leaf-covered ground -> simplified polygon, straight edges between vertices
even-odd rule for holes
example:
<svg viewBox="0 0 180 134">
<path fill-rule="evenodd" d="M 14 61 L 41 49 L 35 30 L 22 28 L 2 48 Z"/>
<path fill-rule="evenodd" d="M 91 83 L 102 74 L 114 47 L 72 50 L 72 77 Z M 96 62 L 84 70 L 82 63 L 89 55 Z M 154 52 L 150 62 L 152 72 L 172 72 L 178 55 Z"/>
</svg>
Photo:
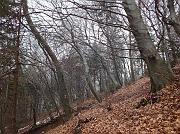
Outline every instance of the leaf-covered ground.
<svg viewBox="0 0 180 134">
<path fill-rule="evenodd" d="M 150 94 L 150 82 L 149 77 L 145 77 L 140 79 L 128 86 L 120 89 L 114 94 L 108 97 L 104 98 L 101 104 L 92 99 L 84 102 L 75 107 L 78 107 L 79 113 L 75 113 L 65 124 L 60 123 L 58 126 L 57 123 L 55 128 L 50 126 L 49 128 L 45 127 L 35 133 L 58 134 L 180 134 L 180 64 L 174 68 L 176 81 L 172 85 L 165 88 L 160 91 L 156 94 Z"/>
<path fill-rule="evenodd" d="M 89 105 L 89 109 L 82 110 L 78 115 L 71 117 L 71 119 L 64 124 L 59 126 L 44 133 L 49 134 L 93 134 L 123 134 L 127 133 L 132 134 L 180 134 L 180 87 L 179 76 L 180 75 L 176 74 L 176 81 L 170 86 L 163 89 L 156 94 L 149 94 L 150 88 L 150 81 L 148 77 L 141 78 L 134 83 L 126 87 L 119 89 L 117 93 L 114 94 L 103 100 L 101 104 L 96 103 L 92 104 L 95 101 L 87 101 L 83 104 L 81 104 L 81 107 Z"/>
</svg>

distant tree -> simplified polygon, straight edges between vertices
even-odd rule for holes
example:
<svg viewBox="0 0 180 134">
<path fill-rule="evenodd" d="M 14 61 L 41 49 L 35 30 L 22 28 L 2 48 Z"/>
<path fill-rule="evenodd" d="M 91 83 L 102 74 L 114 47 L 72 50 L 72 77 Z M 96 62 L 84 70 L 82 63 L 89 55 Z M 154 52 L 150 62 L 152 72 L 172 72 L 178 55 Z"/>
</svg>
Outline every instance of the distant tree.
<svg viewBox="0 0 180 134">
<path fill-rule="evenodd" d="M 67 20 L 69 23 L 66 24 L 68 24 L 72 27 L 68 28 L 68 27 L 64 25 L 64 26 L 67 30 L 71 36 L 72 44 L 70 41 L 70 43 L 72 47 L 79 55 L 82 61 L 84 72 L 85 78 L 88 86 L 90 90 L 95 97 L 98 101 L 98 102 L 102 102 L 102 98 L 101 97 L 97 91 L 95 85 L 93 85 L 92 80 L 90 76 L 89 69 L 90 71 L 89 66 L 87 60 L 84 53 L 83 52 L 78 44 L 79 43 L 80 45 L 79 41 L 78 43 L 75 38 L 76 38 L 75 35 L 74 31 L 72 30 L 74 30 L 72 24 L 70 24 L 70 22 L 71 21 Z M 64 21 L 63 24 L 65 24 Z M 67 42 L 69 42 L 68 40 Z"/>
<path fill-rule="evenodd" d="M 79 47 L 79 45 L 78 47 L 75 43 L 74 45 L 76 45 L 74 47 L 79 54 L 83 62 L 85 76 L 87 83 L 92 93 L 98 101 L 98 102 L 102 102 L 102 98 L 101 97 L 97 91 L 95 85 L 92 84 L 92 81 L 89 74 L 89 68 L 88 63 L 83 53 Z"/>
<path fill-rule="evenodd" d="M 155 4 L 155 11 L 159 24 L 161 24 L 158 29 L 159 35 L 159 43 L 162 43 L 162 53 L 164 53 L 166 57 L 166 58 L 169 68 L 171 68 L 170 65 L 173 66 L 178 63 L 178 59 L 180 58 L 180 54 L 179 49 L 180 49 L 179 44 L 179 30 L 180 10 L 180 5 L 179 1 L 169 0 L 167 1 L 163 0 L 161 1 L 156 1 Z"/>
<path fill-rule="evenodd" d="M 168 19 L 169 24 L 172 25 L 175 31 L 180 38 L 180 4 L 178 0 L 176 3 L 176 7 L 175 6 L 175 0 L 168 0 L 168 2 L 167 6 L 169 10 L 170 16 Z M 176 13 L 176 8 L 177 6 L 178 10 L 177 9 L 178 13 Z"/>
</svg>

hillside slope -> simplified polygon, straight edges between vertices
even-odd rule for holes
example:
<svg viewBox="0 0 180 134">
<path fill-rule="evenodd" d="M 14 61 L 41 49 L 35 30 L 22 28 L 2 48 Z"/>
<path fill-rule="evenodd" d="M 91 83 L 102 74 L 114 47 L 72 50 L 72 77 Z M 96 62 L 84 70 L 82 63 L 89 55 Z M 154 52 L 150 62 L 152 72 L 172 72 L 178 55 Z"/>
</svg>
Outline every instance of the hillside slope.
<svg viewBox="0 0 180 134">
<path fill-rule="evenodd" d="M 89 104 L 90 108 L 82 111 L 76 116 L 74 116 L 66 123 L 48 131 L 48 132 L 43 131 L 43 133 L 50 134 L 111 134 L 119 134 L 130 133 L 134 134 L 138 133 L 161 134 L 165 133 L 166 134 L 180 134 L 180 84 L 179 80 L 170 86 L 163 89 L 156 94 L 149 94 L 150 88 L 150 81 L 148 77 L 143 78 L 138 80 L 134 83 L 126 87 L 121 88 L 118 92 L 111 96 L 103 100 L 102 104 Z M 86 106 L 88 103 L 86 101 Z"/>
<path fill-rule="evenodd" d="M 175 82 L 170 86 L 163 89 L 155 94 L 150 94 L 150 81 L 149 77 L 145 77 L 138 80 L 128 86 L 124 87 L 120 89 L 114 94 L 108 97 L 104 98 L 102 103 L 97 103 L 97 100 L 91 99 L 77 105 L 76 106 L 77 111 L 74 114 L 70 119 L 70 120 L 63 124 L 63 120 L 59 118 L 54 122 L 50 121 L 46 123 L 36 130 L 30 131 L 31 125 L 29 125 L 21 129 L 18 134 L 39 134 L 43 133 L 50 134 L 127 134 L 125 133 L 134 134 L 180 134 L 180 65 L 178 65 L 173 68 L 175 78 Z M 50 118 L 43 118 L 42 122 L 49 119 Z"/>
</svg>

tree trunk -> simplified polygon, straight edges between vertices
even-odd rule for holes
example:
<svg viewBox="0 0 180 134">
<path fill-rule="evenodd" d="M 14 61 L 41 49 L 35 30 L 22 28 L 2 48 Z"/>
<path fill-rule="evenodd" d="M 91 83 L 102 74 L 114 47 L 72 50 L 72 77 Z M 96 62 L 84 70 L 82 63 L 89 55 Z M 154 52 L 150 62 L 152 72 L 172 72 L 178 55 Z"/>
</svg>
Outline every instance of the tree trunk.
<svg viewBox="0 0 180 134">
<path fill-rule="evenodd" d="M 33 103 L 33 127 L 37 126 L 36 125 L 36 107 Z"/>
<path fill-rule="evenodd" d="M 91 45 L 87 44 L 94 52 L 99 58 L 103 68 L 107 73 L 107 74 L 111 80 L 115 88 L 120 88 L 118 87 L 122 86 L 122 85 L 121 81 L 120 83 L 117 82 L 114 76 L 106 64 L 105 61 L 104 57 L 99 54 Z"/>
<path fill-rule="evenodd" d="M 112 58 L 113 63 L 116 76 L 119 83 L 118 86 L 116 86 L 116 88 L 119 87 L 119 84 L 122 86 L 122 85 L 119 75 L 118 68 L 115 55 L 116 53 L 113 46 L 111 42 L 109 42 L 111 52 Z"/>
<path fill-rule="evenodd" d="M 117 80 L 118 80 L 118 82 L 117 82 L 115 78 L 113 78 L 115 76 L 112 76 L 112 72 L 109 76 L 112 78 L 113 84 L 115 85 L 115 89 L 117 86 L 118 88 L 120 83 L 121 87 L 122 85 L 119 75 L 118 68 L 115 55 L 116 55 L 116 53 L 114 49 L 114 47 L 111 40 L 113 40 L 110 38 L 113 38 L 113 35 L 110 35 L 109 32 L 111 29 L 110 30 L 107 26 L 107 28 L 105 28 L 105 32 L 104 33 L 107 39 L 107 44 L 110 45 L 110 49 L 112 58 L 112 60 L 114 67 L 115 72 Z M 110 71 L 111 70 L 107 70 L 109 68 L 105 67 L 105 68 L 106 69 L 109 75 Z M 104 63 L 103 61 L 105 61 L 101 58 L 101 60 L 103 60 L 102 62 L 103 66 L 106 66 Z M 108 21 L 108 16 L 107 18 L 107 23 Z M 119 82 L 119 84 L 118 83 Z"/>
<path fill-rule="evenodd" d="M 45 40 L 40 34 L 33 23 L 29 15 L 28 11 L 27 0 L 24 0 L 24 4 L 23 11 L 24 11 L 25 17 L 27 21 L 32 33 L 33 33 L 35 37 L 40 43 L 42 48 L 47 52 L 51 59 L 54 64 L 55 67 L 58 80 L 58 89 L 62 90 L 61 91 L 61 95 L 60 93 L 61 96 L 60 96 L 63 108 L 65 113 L 67 117 L 70 117 L 72 113 L 71 106 L 70 108 L 69 101 L 69 97 L 67 89 L 65 84 L 64 77 L 60 64 L 55 54 L 51 49 Z"/>
<path fill-rule="evenodd" d="M 16 134 L 18 130 L 17 123 L 17 118 L 16 120 L 17 112 L 17 96 L 18 82 L 18 78 L 19 62 L 19 54 L 20 38 L 20 33 L 21 25 L 19 21 L 19 25 L 17 31 L 18 29 L 17 34 L 17 40 L 15 40 L 15 46 L 16 44 L 15 49 L 15 69 L 13 71 L 14 79 L 13 92 L 12 107 L 12 127 L 11 125 L 12 129 L 12 132 L 10 133 L 15 134 Z M 18 19 L 20 19 L 19 17 Z"/>
<path fill-rule="evenodd" d="M 168 47 L 164 40 L 163 39 L 162 44 L 164 48 L 164 52 L 166 57 L 166 61 L 169 69 L 171 72 L 172 73 L 173 73 L 172 69 L 169 58 L 168 51 Z"/>
<path fill-rule="evenodd" d="M 53 93 L 50 86 L 49 87 L 50 83 L 49 85 L 48 80 L 45 74 L 45 73 L 42 72 L 42 76 L 43 75 L 46 82 L 45 83 L 49 93 L 49 95 L 55 108 L 57 112 L 57 115 L 60 115 L 59 110 L 59 109 L 54 98 Z M 42 70 L 38 67 L 36 67 L 39 69 L 40 72 Z M 48 95 L 44 93 L 43 94 L 48 97 Z M 51 77 L 52 77 L 52 76 L 51 75 Z"/>
<path fill-rule="evenodd" d="M 129 32 L 129 40 L 130 46 L 129 50 L 130 64 L 131 76 L 131 80 L 134 81 L 135 81 L 135 77 L 133 64 L 132 57 L 132 47 L 131 42 L 132 44 L 131 37 L 131 32 Z"/>
<path fill-rule="evenodd" d="M 130 28 L 132 29 L 132 32 L 137 42 L 139 50 L 141 54 L 141 56 L 147 64 L 150 77 L 151 81 L 151 92 L 155 92 L 161 89 L 167 85 L 169 85 L 171 84 L 173 79 L 173 75 L 172 74 L 163 60 L 158 53 L 153 43 L 149 33 L 143 21 L 140 11 L 135 2 L 135 0 L 123 0 L 123 2 L 122 3 L 127 15 L 128 20 L 130 24 Z"/>
<path fill-rule="evenodd" d="M 169 40 L 170 46 L 170 47 L 172 50 L 173 64 L 170 66 L 176 65 L 178 62 L 178 58 L 179 60 L 180 56 L 178 56 L 178 51 L 180 53 L 176 47 L 175 42 L 171 36 L 170 31 L 170 27 L 165 23 L 166 28 L 168 37 L 170 41 Z"/>
<path fill-rule="evenodd" d="M 93 87 L 92 81 L 89 75 L 89 67 L 86 59 L 84 55 L 76 44 L 74 42 L 75 47 L 74 45 L 74 48 L 78 53 L 82 59 L 84 67 L 85 75 L 86 80 L 89 87 L 92 93 L 98 101 L 98 102 L 102 102 L 102 98 L 101 97 L 97 91 L 95 87 L 94 85 Z"/>
</svg>

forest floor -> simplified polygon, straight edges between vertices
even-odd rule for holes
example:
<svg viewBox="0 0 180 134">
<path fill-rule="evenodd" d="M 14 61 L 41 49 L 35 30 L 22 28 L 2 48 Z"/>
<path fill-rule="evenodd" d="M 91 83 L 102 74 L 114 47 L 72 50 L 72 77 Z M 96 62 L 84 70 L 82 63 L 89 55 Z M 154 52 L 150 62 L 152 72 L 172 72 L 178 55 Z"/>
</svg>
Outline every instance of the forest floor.
<svg viewBox="0 0 180 134">
<path fill-rule="evenodd" d="M 127 134 L 175 134 L 180 134 L 180 65 L 175 66 L 175 75 L 176 81 L 170 86 L 164 88 L 160 91 L 155 94 L 150 94 L 150 81 L 149 77 L 144 77 L 127 86 L 120 89 L 115 93 L 108 97 L 104 98 L 102 103 L 98 103 L 93 99 L 85 101 L 77 106 L 80 111 L 72 116 L 69 121 L 68 121 L 63 124 L 57 122 L 56 124 L 42 128 L 38 131 L 32 134 L 39 134 L 43 133 L 48 134 Z"/>
</svg>

